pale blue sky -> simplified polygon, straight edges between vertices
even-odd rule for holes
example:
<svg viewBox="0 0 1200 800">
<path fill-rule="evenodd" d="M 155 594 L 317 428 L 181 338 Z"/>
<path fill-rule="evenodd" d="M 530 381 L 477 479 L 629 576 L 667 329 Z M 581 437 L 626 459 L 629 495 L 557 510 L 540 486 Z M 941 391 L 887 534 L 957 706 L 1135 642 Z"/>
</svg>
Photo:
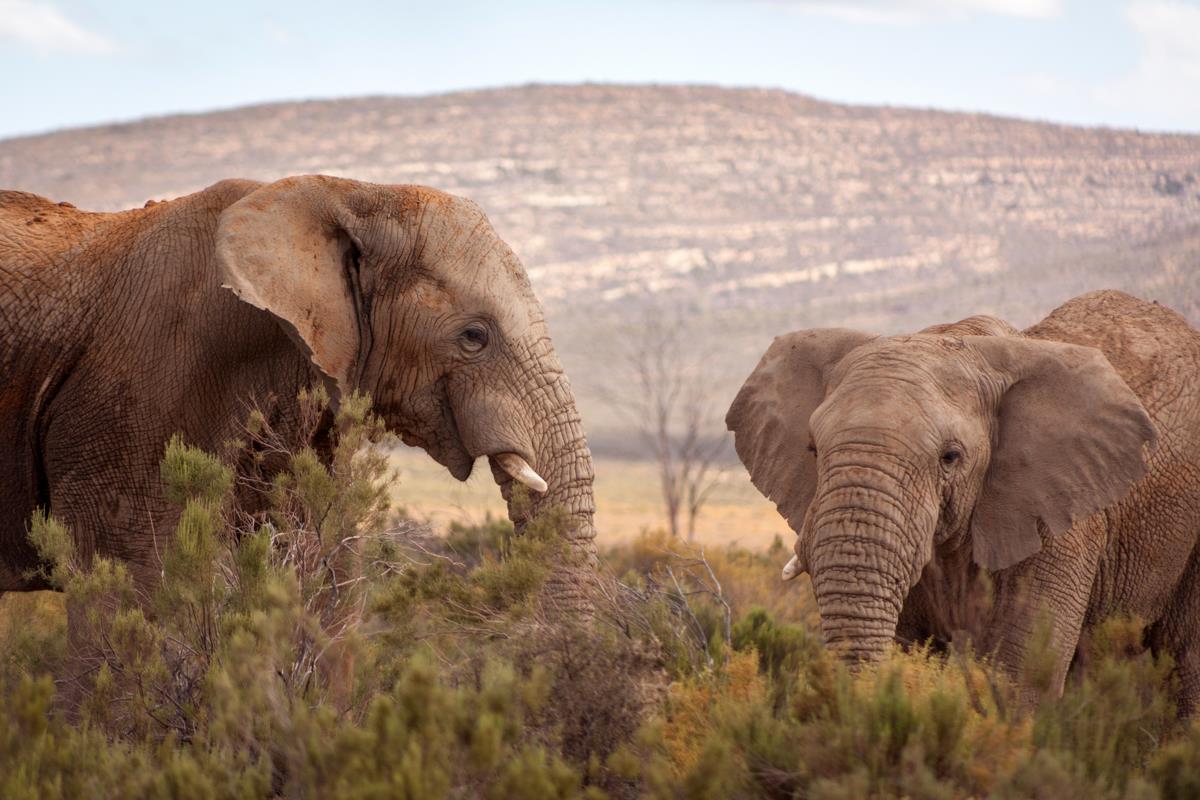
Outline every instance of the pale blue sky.
<svg viewBox="0 0 1200 800">
<path fill-rule="evenodd" d="M 182 111 L 199 111 L 273 100 L 380 94 L 415 94 L 532 82 L 677 82 L 780 87 L 837 101 L 976 110 L 1064 122 L 1200 132 L 1200 0 L 698 0 L 462 2 L 269 2 L 210 0 L 200 3 L 124 0 L 0 0 L 0 137 Z"/>
</svg>

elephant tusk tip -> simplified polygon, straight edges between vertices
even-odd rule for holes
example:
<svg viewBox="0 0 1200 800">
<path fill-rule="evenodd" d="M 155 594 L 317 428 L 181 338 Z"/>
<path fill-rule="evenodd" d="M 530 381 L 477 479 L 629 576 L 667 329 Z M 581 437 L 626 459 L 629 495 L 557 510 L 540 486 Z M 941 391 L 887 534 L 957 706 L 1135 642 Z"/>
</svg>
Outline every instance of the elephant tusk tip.
<svg viewBox="0 0 1200 800">
<path fill-rule="evenodd" d="M 541 477 L 530 469 L 530 474 L 522 481 L 526 486 L 539 493 L 544 495 L 548 490 L 548 484 Z"/>
<path fill-rule="evenodd" d="M 545 480 L 532 469 L 525 459 L 515 453 L 508 452 L 499 454 L 494 457 L 497 463 L 509 476 L 532 490 L 543 494 L 547 492 L 548 486 Z"/>
<path fill-rule="evenodd" d="M 792 580 L 799 572 L 798 556 L 794 555 L 785 566 L 782 571 L 781 579 L 785 582 Z"/>
</svg>

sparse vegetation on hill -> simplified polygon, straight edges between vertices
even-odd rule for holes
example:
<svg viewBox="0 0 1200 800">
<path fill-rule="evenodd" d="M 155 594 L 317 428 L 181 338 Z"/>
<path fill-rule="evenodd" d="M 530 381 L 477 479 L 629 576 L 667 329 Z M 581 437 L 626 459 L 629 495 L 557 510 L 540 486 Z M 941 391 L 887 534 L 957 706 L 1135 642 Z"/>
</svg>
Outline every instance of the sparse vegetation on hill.
<svg viewBox="0 0 1200 800">
<path fill-rule="evenodd" d="M 0 187 L 24 189 L 92 210 L 116 210 L 185 194 L 231 176 L 265 180 L 318 172 L 383 183 L 423 183 L 470 197 L 481 205 L 524 263 L 549 316 L 556 346 L 573 380 L 593 448 L 602 456 L 640 456 L 632 429 L 590 386 L 621 380 L 596 346 L 635 326 L 647 305 L 667 297 L 695 309 L 707 322 L 698 334 L 712 396 L 725 404 L 775 334 L 800 328 L 838 325 L 882 333 L 909 331 L 979 313 L 994 313 L 1021 327 L 1039 319 L 1065 299 L 1108 287 L 1159 300 L 1200 322 L 1200 137 L 1053 125 L 984 115 L 832 104 L 784 91 L 687 86 L 523 86 L 425 97 L 379 97 L 278 104 L 171 117 L 0 141 Z"/>
<path fill-rule="evenodd" d="M 388 511 L 381 432 L 361 400 L 343 405 L 331 468 L 301 446 L 290 449 L 287 468 L 265 488 L 271 508 L 256 518 L 237 513 L 228 499 L 238 481 L 222 459 L 172 441 L 163 456 L 163 480 L 183 512 L 176 536 L 163 553 L 163 585 L 145 613 L 122 566 L 98 561 L 85 571 L 76 563 L 69 533 L 48 517 L 35 518 L 32 531 L 53 579 L 91 621 L 84 636 L 68 645 L 56 604 L 24 597 L 5 598 L 0 634 L 0 796 L 12 798 L 99 797 L 223 797 L 772 798 L 1187 798 L 1200 793 L 1200 728 L 1176 718 L 1170 663 L 1144 652 L 1136 620 L 1110 620 L 1094 637 L 1065 694 L 1031 713 L 1018 706 L 1005 679 L 969 653 L 896 652 L 878 666 L 851 674 L 824 650 L 806 589 L 778 592 L 782 542 L 765 554 L 732 547 L 699 551 L 661 533 L 643 535 L 606 553 L 606 571 L 591 619 L 563 620 L 544 608 L 539 590 L 559 547 L 554 514 L 545 515 L 518 538 L 504 520 L 437 533 Z M 50 675 L 64 657 L 76 670 L 56 689 Z M 77 722 L 68 722 L 63 709 L 72 693 L 79 701 Z M 251 436 L 270 437 L 260 420 L 250 425 Z M 363 558 L 348 560 L 352 541 Z"/>
</svg>

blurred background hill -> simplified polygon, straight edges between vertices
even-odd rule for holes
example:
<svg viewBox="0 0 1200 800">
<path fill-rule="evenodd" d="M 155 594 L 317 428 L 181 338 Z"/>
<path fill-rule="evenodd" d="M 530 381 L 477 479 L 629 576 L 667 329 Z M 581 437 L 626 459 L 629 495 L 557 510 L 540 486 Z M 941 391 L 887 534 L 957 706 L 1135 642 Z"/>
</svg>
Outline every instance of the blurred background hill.
<svg viewBox="0 0 1200 800">
<path fill-rule="evenodd" d="M 94 210 L 116 210 L 192 192 L 228 176 L 269 180 L 297 173 L 325 173 L 384 183 L 423 183 L 474 198 L 522 258 L 543 302 L 600 462 L 598 493 L 627 530 L 655 523 L 655 472 L 611 399 L 626 380 L 620 355 L 648 320 L 667 310 L 687 325 L 686 341 L 704 369 L 696 375 L 721 411 L 774 335 L 802 327 L 843 326 L 888 333 L 987 312 L 1027 326 L 1073 295 L 1098 288 L 1121 289 L 1165 303 L 1200 325 L 1200 136 L 1073 127 L 974 114 L 832 104 L 785 91 L 673 86 L 539 85 L 408 98 L 383 97 L 273 104 L 0 140 L 0 183 Z M 787 530 L 735 469 L 716 494 L 701 537 L 740 535 L 757 542 Z M 483 479 L 459 488 L 425 459 L 400 457 L 413 493 L 441 510 L 491 508 L 494 491 Z"/>
</svg>

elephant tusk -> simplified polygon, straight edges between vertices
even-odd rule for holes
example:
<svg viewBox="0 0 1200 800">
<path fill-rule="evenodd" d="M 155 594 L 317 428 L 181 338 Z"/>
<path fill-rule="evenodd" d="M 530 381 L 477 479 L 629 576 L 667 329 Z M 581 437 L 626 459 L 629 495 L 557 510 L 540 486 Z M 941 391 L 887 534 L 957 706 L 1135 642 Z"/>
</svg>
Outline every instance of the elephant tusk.
<svg viewBox="0 0 1200 800">
<path fill-rule="evenodd" d="M 799 572 L 799 561 L 798 556 L 794 555 L 792 557 L 782 570 L 782 580 L 786 582 L 796 577 Z"/>
<path fill-rule="evenodd" d="M 546 481 L 532 469 L 529 465 L 521 456 L 511 452 L 497 454 L 494 458 L 497 463 L 510 477 L 538 493 L 545 493 L 548 488 Z"/>
</svg>

